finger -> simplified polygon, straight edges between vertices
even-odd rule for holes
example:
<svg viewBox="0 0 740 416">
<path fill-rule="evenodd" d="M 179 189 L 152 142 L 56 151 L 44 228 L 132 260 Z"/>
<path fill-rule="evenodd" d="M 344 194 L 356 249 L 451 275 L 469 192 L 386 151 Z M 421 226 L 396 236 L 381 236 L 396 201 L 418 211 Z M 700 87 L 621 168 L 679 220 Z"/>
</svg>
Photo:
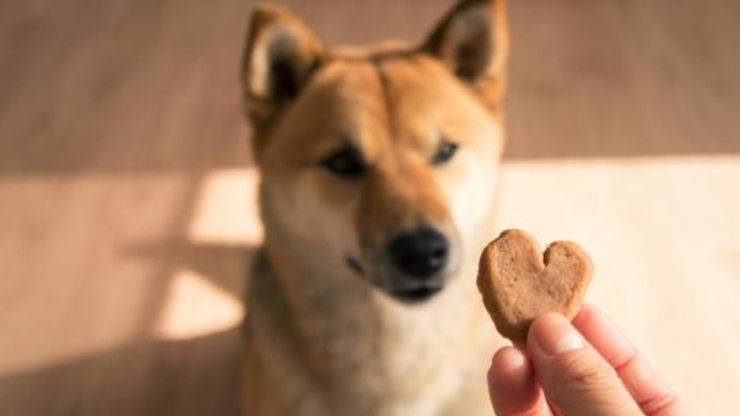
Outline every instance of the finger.
<svg viewBox="0 0 740 416">
<path fill-rule="evenodd" d="M 655 373 L 644 358 L 629 340 L 616 326 L 609 318 L 595 307 L 590 305 L 585 305 L 572 323 L 591 344 L 612 366 L 633 398 L 647 415 L 675 415 L 682 414 L 677 397 L 671 390 Z"/>
<path fill-rule="evenodd" d="M 639 407 L 627 391 L 613 368 L 609 364 L 580 334 L 565 317 L 556 313 L 549 313 L 536 318 L 532 324 L 528 333 L 527 346 L 539 383 L 547 396 L 562 413 L 569 416 L 592 415 L 606 416 L 643 415 Z"/>
<path fill-rule="evenodd" d="M 491 399 L 496 414 L 500 416 L 550 416 L 549 412 L 540 389 L 536 382 L 531 364 L 523 352 L 513 347 L 503 347 L 494 355 L 488 375 L 488 382 Z"/>
</svg>

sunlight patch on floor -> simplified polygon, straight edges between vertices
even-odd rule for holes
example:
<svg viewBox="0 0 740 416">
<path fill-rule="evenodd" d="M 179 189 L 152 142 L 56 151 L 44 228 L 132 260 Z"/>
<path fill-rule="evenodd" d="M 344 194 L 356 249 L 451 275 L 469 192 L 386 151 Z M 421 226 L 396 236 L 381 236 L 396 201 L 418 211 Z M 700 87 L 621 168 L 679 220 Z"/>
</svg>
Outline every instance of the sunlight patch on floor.
<svg viewBox="0 0 740 416">
<path fill-rule="evenodd" d="M 191 241 L 201 243 L 210 242 L 257 245 L 262 239 L 263 231 L 257 215 L 258 209 L 256 197 L 256 189 L 260 178 L 255 167 L 248 169 L 227 169 L 214 171 L 205 178 L 203 187 L 198 198 L 193 218 L 190 225 L 188 236 Z"/>
<path fill-rule="evenodd" d="M 187 339 L 229 329 L 237 325 L 242 321 L 244 314 L 244 308 L 241 302 L 211 283 L 206 279 L 188 270 L 184 270 L 177 273 L 173 278 L 160 319 L 156 326 L 155 335 L 160 338 L 169 339 Z"/>
<path fill-rule="evenodd" d="M 261 242 L 263 232 L 258 217 L 256 194 L 259 176 L 255 168 L 248 169 L 224 169 L 211 172 L 204 180 L 197 198 L 193 216 L 188 228 L 187 239 L 192 243 L 255 246 Z M 166 297 L 165 305 L 162 310 L 155 331 L 157 337 L 169 339 L 182 339 L 200 336 L 234 327 L 240 323 L 243 318 L 245 311 L 242 300 L 211 282 L 208 276 L 203 276 L 192 270 L 181 270 L 176 272 L 171 281 Z M 246 269 L 242 275 L 232 277 L 236 279 L 247 278 Z"/>
</svg>

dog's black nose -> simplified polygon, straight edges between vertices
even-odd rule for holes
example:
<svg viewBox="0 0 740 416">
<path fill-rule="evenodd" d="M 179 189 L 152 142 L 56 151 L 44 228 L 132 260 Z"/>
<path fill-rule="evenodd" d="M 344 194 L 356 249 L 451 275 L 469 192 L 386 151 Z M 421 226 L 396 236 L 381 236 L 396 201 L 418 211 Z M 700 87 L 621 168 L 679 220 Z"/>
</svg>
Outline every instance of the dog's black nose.
<svg viewBox="0 0 740 416">
<path fill-rule="evenodd" d="M 389 246 L 389 252 L 392 260 L 399 269 L 408 275 L 419 278 L 426 278 L 431 276 L 443 269 L 447 262 L 449 249 L 447 239 L 439 232 L 430 228 L 421 228 L 411 233 L 403 234 L 392 240 Z"/>
</svg>

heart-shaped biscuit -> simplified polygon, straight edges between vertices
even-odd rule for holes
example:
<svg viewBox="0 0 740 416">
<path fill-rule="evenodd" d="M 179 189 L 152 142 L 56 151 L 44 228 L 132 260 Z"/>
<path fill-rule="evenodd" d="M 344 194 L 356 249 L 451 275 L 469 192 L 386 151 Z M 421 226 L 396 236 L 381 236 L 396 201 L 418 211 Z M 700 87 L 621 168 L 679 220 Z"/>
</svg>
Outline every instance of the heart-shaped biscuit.
<svg viewBox="0 0 740 416">
<path fill-rule="evenodd" d="M 521 230 L 506 230 L 485 248 L 480 259 L 477 284 L 485 305 L 494 322 L 497 329 L 501 334 L 515 342 L 525 342 L 528 329 L 533 319 L 543 313 L 553 311 L 562 313 L 571 320 L 579 310 L 582 300 L 592 275 L 592 263 L 587 253 L 575 243 L 564 241 L 553 242 L 546 250 L 542 256 L 537 242 L 533 237 Z"/>
</svg>

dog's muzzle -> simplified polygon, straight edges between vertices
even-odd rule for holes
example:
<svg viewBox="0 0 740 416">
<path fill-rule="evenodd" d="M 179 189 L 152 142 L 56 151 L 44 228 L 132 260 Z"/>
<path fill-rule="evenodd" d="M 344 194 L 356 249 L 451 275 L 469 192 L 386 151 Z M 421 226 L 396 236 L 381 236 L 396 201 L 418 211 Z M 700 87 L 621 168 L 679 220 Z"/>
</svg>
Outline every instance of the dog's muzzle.
<svg viewBox="0 0 740 416">
<path fill-rule="evenodd" d="M 421 227 L 414 230 L 400 234 L 394 237 L 378 255 L 372 256 L 375 262 L 362 264 L 357 258 L 347 256 L 348 266 L 382 290 L 396 299 L 408 303 L 419 303 L 431 298 L 444 288 L 446 277 L 450 270 L 451 246 L 444 234 L 430 227 Z"/>
</svg>

